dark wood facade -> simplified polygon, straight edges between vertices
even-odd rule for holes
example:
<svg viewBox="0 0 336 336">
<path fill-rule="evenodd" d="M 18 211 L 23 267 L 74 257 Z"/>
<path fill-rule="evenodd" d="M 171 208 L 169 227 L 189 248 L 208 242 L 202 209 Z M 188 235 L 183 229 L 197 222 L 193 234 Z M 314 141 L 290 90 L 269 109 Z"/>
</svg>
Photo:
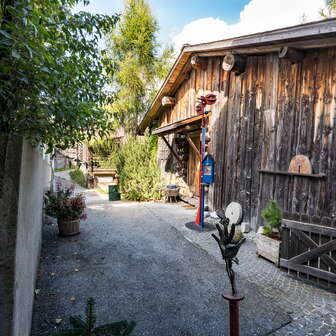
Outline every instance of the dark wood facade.
<svg viewBox="0 0 336 336">
<path fill-rule="evenodd" d="M 163 132 L 167 126 L 172 125 L 171 133 L 187 133 L 188 129 L 173 128 L 176 123 L 196 115 L 195 108 L 197 97 L 211 92 L 217 95 L 218 99 L 217 103 L 211 107 L 211 114 L 208 132 L 211 138 L 209 149 L 216 162 L 216 180 L 209 192 L 210 205 L 212 209 L 224 207 L 232 201 L 237 201 L 243 205 L 245 220 L 251 222 L 255 229 L 261 224 L 260 212 L 269 200 L 276 199 L 285 213 L 310 223 L 336 227 L 336 50 L 335 31 L 323 39 L 317 32 L 313 43 L 307 41 L 307 37 L 290 39 L 291 45 L 300 45 L 302 60 L 279 57 L 280 42 L 255 47 L 247 46 L 245 51 L 240 49 L 239 53 L 245 56 L 246 64 L 245 71 L 238 75 L 232 71 L 223 70 L 223 59 L 228 50 L 204 51 L 202 46 L 196 47 L 186 56 L 190 57 L 199 49 L 198 54 L 206 60 L 206 66 L 198 69 L 190 67 L 187 62 L 177 70 L 181 75 L 164 86 L 169 86 L 169 94 L 175 98 L 175 105 L 156 108 L 158 129 L 157 134 L 169 134 Z M 312 163 L 313 176 L 304 176 L 300 174 L 287 174 L 291 159 L 298 154 L 306 155 Z M 186 179 L 189 185 L 192 178 L 190 174 Z M 197 164 L 189 161 L 189 168 Z M 312 27 L 304 25 L 305 30 Z M 194 150 L 190 147 L 189 152 Z"/>
</svg>

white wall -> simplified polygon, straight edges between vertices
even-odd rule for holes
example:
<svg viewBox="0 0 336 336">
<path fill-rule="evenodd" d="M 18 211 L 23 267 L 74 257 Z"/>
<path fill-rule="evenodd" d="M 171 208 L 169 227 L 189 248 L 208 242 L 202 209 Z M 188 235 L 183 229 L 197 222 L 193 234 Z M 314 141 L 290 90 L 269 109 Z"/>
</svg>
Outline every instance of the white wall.
<svg viewBox="0 0 336 336">
<path fill-rule="evenodd" d="M 34 294 L 36 275 L 39 262 L 42 233 L 43 210 L 43 196 L 44 192 L 48 186 L 50 178 L 50 167 L 48 163 L 48 158 L 45 159 L 40 147 L 34 148 L 24 141 L 22 151 L 22 155 L 19 198 L 17 226 L 16 256 L 15 279 L 14 310 L 14 329 L 13 336 L 29 336 L 32 316 Z"/>
<path fill-rule="evenodd" d="M 30 334 L 36 276 L 40 255 L 42 224 L 43 194 L 45 189 L 49 184 L 50 174 L 49 157 L 44 155 L 40 147 L 34 148 L 22 139 L 22 137 L 0 133 L 0 247 L 0 304 L 0 336 L 29 336 Z"/>
</svg>

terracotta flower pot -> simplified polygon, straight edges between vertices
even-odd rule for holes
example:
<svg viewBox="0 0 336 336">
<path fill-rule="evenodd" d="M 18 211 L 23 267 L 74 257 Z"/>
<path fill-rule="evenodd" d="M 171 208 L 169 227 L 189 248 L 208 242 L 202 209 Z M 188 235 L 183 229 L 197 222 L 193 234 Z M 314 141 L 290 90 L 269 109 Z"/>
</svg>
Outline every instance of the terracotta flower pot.
<svg viewBox="0 0 336 336">
<path fill-rule="evenodd" d="M 73 220 L 62 219 L 58 218 L 57 221 L 58 222 L 59 234 L 61 236 L 71 236 L 76 235 L 80 233 L 80 219 L 71 219 Z"/>
</svg>

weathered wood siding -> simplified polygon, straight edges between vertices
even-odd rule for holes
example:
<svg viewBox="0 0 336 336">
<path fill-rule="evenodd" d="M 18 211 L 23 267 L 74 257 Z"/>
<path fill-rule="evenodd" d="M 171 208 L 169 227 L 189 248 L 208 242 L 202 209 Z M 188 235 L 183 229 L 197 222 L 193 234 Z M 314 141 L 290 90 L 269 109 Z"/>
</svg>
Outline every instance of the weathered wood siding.
<svg viewBox="0 0 336 336">
<path fill-rule="evenodd" d="M 305 222 L 327 225 L 335 225 L 336 209 L 336 112 L 336 48 L 327 48 L 306 51 L 303 63 L 292 64 L 289 60 L 279 59 L 277 54 L 272 54 L 248 57 L 246 71 L 239 76 L 221 70 L 222 57 L 209 57 L 207 70 L 191 70 L 189 79 L 183 83 L 176 93 L 177 104 L 161 114 L 161 126 L 195 115 L 196 97 L 205 93 L 212 92 L 218 95 L 218 102 L 211 107 L 212 113 L 210 125 L 211 142 L 210 149 L 216 161 L 216 182 L 210 189 L 210 198 L 213 209 L 227 204 L 232 201 L 239 201 L 243 206 L 246 220 L 251 220 L 255 227 L 260 223 L 260 211 L 270 199 L 276 199 L 285 212 L 299 214 L 304 217 Z M 326 179 L 316 179 L 279 175 L 260 174 L 259 169 L 265 169 L 287 171 L 291 158 L 297 154 L 307 155 L 311 160 L 314 173 L 327 173 Z"/>
</svg>

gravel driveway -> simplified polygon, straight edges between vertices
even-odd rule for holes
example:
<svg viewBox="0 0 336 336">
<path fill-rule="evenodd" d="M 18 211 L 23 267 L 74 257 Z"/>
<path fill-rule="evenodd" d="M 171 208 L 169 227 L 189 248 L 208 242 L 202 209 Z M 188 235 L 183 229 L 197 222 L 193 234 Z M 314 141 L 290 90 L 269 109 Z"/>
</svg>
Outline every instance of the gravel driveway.
<svg viewBox="0 0 336 336">
<path fill-rule="evenodd" d="M 228 335 L 228 314 L 227 303 L 221 298 L 221 294 L 228 285 L 222 264 L 213 257 L 187 240 L 168 222 L 178 220 L 173 206 L 167 206 L 165 212 L 157 204 L 124 202 L 109 202 L 100 198 L 95 191 L 87 191 L 88 203 L 88 221 L 83 223 L 81 235 L 70 238 L 58 238 L 56 224 L 45 226 L 40 270 L 38 279 L 32 336 L 51 335 L 54 330 L 67 326 L 70 315 L 83 313 L 86 299 L 92 296 L 97 301 L 98 324 L 124 319 L 132 319 L 138 323 L 134 335 L 177 336 L 181 335 L 198 336 Z M 290 316 L 271 300 L 263 295 L 257 286 L 239 277 L 239 287 L 244 289 L 246 298 L 241 305 L 241 335 L 267 335 L 292 321 Z M 193 212 L 184 211 L 184 215 L 193 219 Z M 164 220 L 157 219 L 164 216 Z"/>
</svg>

